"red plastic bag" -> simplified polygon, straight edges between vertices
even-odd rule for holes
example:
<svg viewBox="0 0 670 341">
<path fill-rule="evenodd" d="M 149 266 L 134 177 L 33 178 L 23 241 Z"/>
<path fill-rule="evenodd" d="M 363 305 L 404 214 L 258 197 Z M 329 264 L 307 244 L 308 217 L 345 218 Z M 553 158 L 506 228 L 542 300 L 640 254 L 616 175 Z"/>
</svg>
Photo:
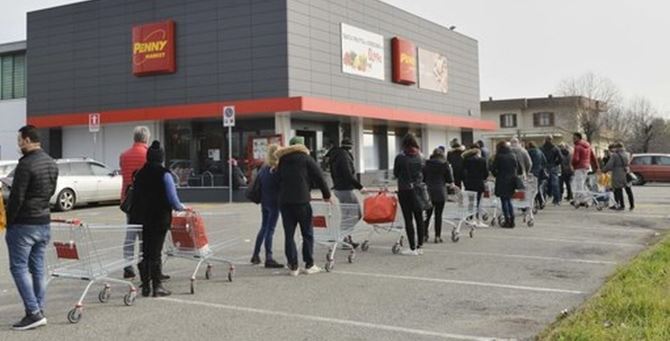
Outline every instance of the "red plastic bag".
<svg viewBox="0 0 670 341">
<path fill-rule="evenodd" d="M 512 198 L 518 200 L 525 200 L 526 196 L 525 197 L 526 192 L 524 191 L 518 191 L 513 194 Z"/>
<path fill-rule="evenodd" d="M 391 223 L 395 221 L 398 203 L 397 197 L 391 196 L 384 192 L 381 192 L 376 195 L 368 197 L 364 200 L 364 214 L 363 219 L 366 223 L 371 224 Z"/>
<path fill-rule="evenodd" d="M 171 233 L 172 241 L 175 247 L 181 250 L 188 251 L 195 251 L 204 249 L 208 247 L 208 239 L 206 234 L 206 230 L 203 218 L 200 215 L 193 212 L 180 212 L 172 216 Z"/>
</svg>

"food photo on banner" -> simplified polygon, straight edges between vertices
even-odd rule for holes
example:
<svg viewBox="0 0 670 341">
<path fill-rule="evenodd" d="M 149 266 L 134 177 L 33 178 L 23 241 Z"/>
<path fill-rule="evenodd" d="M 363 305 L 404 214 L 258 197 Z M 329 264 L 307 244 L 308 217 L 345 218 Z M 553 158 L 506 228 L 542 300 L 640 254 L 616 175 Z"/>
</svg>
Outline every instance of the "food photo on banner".
<svg viewBox="0 0 670 341">
<path fill-rule="evenodd" d="M 441 54 L 420 48 L 418 49 L 419 69 L 419 88 L 429 90 L 445 93 L 448 93 L 448 64 L 447 57 Z"/>
<path fill-rule="evenodd" d="M 342 23 L 341 26 L 342 50 L 342 71 L 345 73 L 382 80 L 385 80 L 384 43 L 384 36 Z"/>
</svg>

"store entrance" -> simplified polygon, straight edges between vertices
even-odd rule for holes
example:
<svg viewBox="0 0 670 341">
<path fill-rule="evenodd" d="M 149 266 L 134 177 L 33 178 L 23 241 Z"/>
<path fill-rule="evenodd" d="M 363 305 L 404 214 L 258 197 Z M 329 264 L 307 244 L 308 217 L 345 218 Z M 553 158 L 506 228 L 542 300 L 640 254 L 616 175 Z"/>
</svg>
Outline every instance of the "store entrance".
<svg viewBox="0 0 670 341">
<path fill-rule="evenodd" d="M 316 159 L 317 143 L 317 138 L 316 131 L 301 130 L 297 130 L 295 135 L 303 137 L 305 141 L 305 145 L 310 151 L 310 155 L 314 158 Z"/>
</svg>

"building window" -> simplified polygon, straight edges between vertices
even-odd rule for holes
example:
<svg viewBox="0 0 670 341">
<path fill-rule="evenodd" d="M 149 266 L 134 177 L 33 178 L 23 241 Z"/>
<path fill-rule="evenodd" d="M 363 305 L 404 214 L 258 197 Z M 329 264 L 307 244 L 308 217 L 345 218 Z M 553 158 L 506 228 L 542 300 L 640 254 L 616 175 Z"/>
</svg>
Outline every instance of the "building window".
<svg viewBox="0 0 670 341">
<path fill-rule="evenodd" d="M 504 114 L 500 116 L 500 127 L 503 128 L 513 128 L 517 127 L 517 115 L 515 114 L 509 113 L 511 114 Z"/>
<path fill-rule="evenodd" d="M 0 99 L 4 100 L 9 99 L 21 98 L 25 97 L 26 72 L 25 63 L 25 53 L 19 54 L 0 55 Z"/>
<path fill-rule="evenodd" d="M 549 127 L 554 126 L 554 113 L 552 112 L 537 112 L 539 113 L 534 113 L 533 118 L 534 126 L 537 127 Z"/>
</svg>

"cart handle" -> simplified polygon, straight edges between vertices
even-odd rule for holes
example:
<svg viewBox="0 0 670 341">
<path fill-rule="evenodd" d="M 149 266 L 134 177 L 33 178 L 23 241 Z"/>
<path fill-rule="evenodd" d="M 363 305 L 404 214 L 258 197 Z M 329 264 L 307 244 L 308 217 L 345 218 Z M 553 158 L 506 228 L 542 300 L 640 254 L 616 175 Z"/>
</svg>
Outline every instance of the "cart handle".
<svg viewBox="0 0 670 341">
<path fill-rule="evenodd" d="M 51 219 L 51 222 L 54 223 L 59 223 L 71 225 L 81 226 L 82 224 L 81 220 L 76 218 L 72 219 L 68 219 L 56 218 L 55 219 Z"/>
</svg>

